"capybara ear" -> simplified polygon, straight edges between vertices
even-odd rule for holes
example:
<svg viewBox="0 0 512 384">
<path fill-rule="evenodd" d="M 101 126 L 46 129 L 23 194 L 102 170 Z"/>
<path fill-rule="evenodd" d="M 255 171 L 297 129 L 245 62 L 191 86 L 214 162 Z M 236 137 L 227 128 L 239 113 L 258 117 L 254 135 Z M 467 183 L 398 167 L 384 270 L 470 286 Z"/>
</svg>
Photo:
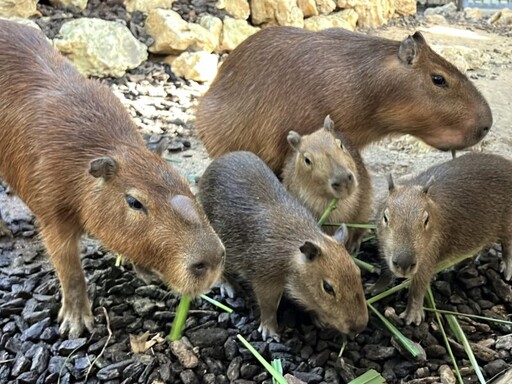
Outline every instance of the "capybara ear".
<svg viewBox="0 0 512 384">
<path fill-rule="evenodd" d="M 415 41 L 418 45 L 418 46 L 422 45 L 426 45 L 427 44 L 425 39 L 421 32 L 417 31 L 412 36 Z"/>
<path fill-rule="evenodd" d="M 171 206 L 179 216 L 180 216 L 188 223 L 194 225 L 201 225 L 201 219 L 198 214 L 197 208 L 192 199 L 186 196 L 182 195 L 176 195 L 171 198 L 170 202 Z"/>
<path fill-rule="evenodd" d="M 346 225 L 345 224 L 341 224 L 333 236 L 333 237 L 338 244 L 345 245 L 348 239 L 348 229 Z"/>
<path fill-rule="evenodd" d="M 414 38 L 410 35 L 402 41 L 399 49 L 398 56 L 400 60 L 404 63 L 408 65 L 412 65 L 417 59 L 418 53 L 418 47 Z"/>
<path fill-rule="evenodd" d="M 302 254 L 306 257 L 307 261 L 311 262 L 315 260 L 318 256 L 320 256 L 321 252 L 317 245 L 309 241 L 305 241 L 305 243 L 299 248 Z"/>
<path fill-rule="evenodd" d="M 432 175 L 424 186 L 423 189 L 423 191 L 426 195 L 429 191 L 429 190 L 434 183 L 435 181 L 435 177 L 433 176 Z"/>
<path fill-rule="evenodd" d="M 168 147 L 169 146 L 170 140 L 168 137 L 163 137 L 154 149 L 155 154 L 156 153 L 160 156 L 162 156 L 164 152 Z"/>
<path fill-rule="evenodd" d="M 98 178 L 102 178 L 108 180 L 116 174 L 117 170 L 117 162 L 110 157 L 103 157 L 92 160 L 89 165 L 89 172 L 93 177 Z"/>
<path fill-rule="evenodd" d="M 388 191 L 392 191 L 393 190 L 395 186 L 394 187 L 394 182 L 393 177 L 391 172 L 387 174 Z"/>
<path fill-rule="evenodd" d="M 328 131 L 330 132 L 334 132 L 334 123 L 332 119 L 331 120 L 330 115 L 327 115 L 324 120 L 324 123 L 323 128 Z"/>
<path fill-rule="evenodd" d="M 288 132 L 287 140 L 290 145 L 294 150 L 298 151 L 300 150 L 301 136 L 300 134 L 292 130 Z"/>
</svg>

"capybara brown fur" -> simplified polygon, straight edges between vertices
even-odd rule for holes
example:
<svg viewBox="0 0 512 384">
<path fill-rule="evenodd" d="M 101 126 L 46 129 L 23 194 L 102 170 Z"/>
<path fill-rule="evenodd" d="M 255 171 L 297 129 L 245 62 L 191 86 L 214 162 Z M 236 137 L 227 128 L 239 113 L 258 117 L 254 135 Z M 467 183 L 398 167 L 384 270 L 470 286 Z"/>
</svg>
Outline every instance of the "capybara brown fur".
<svg viewBox="0 0 512 384">
<path fill-rule="evenodd" d="M 212 225 L 226 247 L 225 278 L 226 283 L 240 279 L 251 286 L 260 309 L 260 330 L 264 338 L 268 336 L 277 337 L 277 309 L 283 294 L 295 300 L 307 310 L 315 314 L 319 324 L 331 326 L 343 333 L 354 333 L 362 331 L 367 326 L 368 318 L 360 271 L 341 243 L 346 239 L 344 226 L 333 238 L 322 232 L 311 213 L 295 198 L 289 194 L 276 176 L 260 158 L 250 152 L 240 151 L 224 155 L 211 163 L 200 178 L 198 197 Z"/>
<path fill-rule="evenodd" d="M 503 269 L 506 280 L 512 278 L 512 182 L 512 162 L 504 157 L 492 154 L 469 153 L 452 160 L 433 166 L 414 177 L 396 184 L 390 176 L 388 180 L 390 192 L 386 202 L 382 208 L 378 224 L 378 236 L 381 252 L 392 272 L 400 277 L 413 277 L 406 310 L 402 315 L 408 323 L 420 324 L 424 317 L 423 306 L 424 295 L 439 262 L 474 254 L 496 241 L 500 241 L 502 246 Z"/>
<path fill-rule="evenodd" d="M 327 115 L 322 128 L 308 135 L 302 136 L 294 131 L 290 131 L 287 138 L 293 152 L 287 160 L 282 175 L 282 181 L 289 192 L 300 200 L 314 215 L 319 220 L 333 198 L 337 200 L 336 207 L 330 214 L 325 223 L 340 223 L 367 224 L 372 211 L 372 189 L 371 180 L 360 153 L 343 134 L 334 131 L 334 123 Z M 351 253 L 357 252 L 366 230 L 361 228 L 350 228 L 346 245 L 347 250 Z M 332 234 L 335 227 L 326 226 L 326 232 Z"/>
<path fill-rule="evenodd" d="M 460 149 L 477 144 L 486 134 L 492 126 L 492 114 L 488 103 L 467 77 L 431 49 L 419 31 L 400 42 L 337 28 L 315 32 L 293 27 L 276 26 L 263 29 L 245 40 L 226 59 L 209 89 L 199 101 L 196 124 L 197 131 L 210 156 L 214 158 L 230 151 L 240 150 L 251 151 L 263 159 L 274 172 L 280 172 L 291 150 L 286 140 L 289 131 L 294 130 L 302 135 L 313 132 L 326 115 L 330 115 L 339 130 L 359 149 L 390 134 L 410 134 L 441 150 Z"/>
<path fill-rule="evenodd" d="M 3 92 L 0 102 L 0 174 L 36 216 L 41 236 L 62 286 L 62 306 L 59 313 L 62 333 L 76 338 L 86 328 L 90 330 L 94 322 L 79 253 L 79 239 L 83 233 L 89 233 L 109 249 L 120 253 L 140 266 L 156 271 L 169 286 L 181 293 L 195 295 L 209 289 L 222 274 L 224 248 L 193 195 L 186 180 L 157 154 L 147 148 L 134 123 L 121 103 L 106 86 L 81 76 L 72 64 L 55 50 L 39 30 L 7 21 L 0 21 L 0 87 Z"/>
</svg>

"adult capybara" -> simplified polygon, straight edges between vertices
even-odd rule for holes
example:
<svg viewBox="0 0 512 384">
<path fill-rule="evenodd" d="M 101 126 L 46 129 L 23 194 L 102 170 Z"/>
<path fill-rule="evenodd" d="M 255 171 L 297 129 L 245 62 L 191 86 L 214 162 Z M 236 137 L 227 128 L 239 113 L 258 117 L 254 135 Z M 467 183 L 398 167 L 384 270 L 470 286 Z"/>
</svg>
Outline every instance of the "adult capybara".
<svg viewBox="0 0 512 384">
<path fill-rule="evenodd" d="M 103 85 L 80 75 L 72 64 L 55 50 L 40 31 L 8 21 L 0 21 L 0 88 L 3 92 L 0 102 L 0 174 L 35 214 L 45 246 L 62 286 L 61 332 L 76 338 L 85 328 L 92 329 L 93 318 L 79 253 L 79 238 L 85 232 L 90 233 L 107 247 L 122 254 L 144 268 L 154 270 L 173 288 L 182 293 L 194 295 L 209 289 L 221 274 L 224 254 L 224 248 L 195 199 L 185 179 L 158 155 L 147 148 L 135 125 L 118 99 Z"/>
<path fill-rule="evenodd" d="M 344 227 L 334 238 L 323 233 L 310 212 L 296 199 L 288 193 L 278 179 L 260 158 L 249 152 L 240 151 L 227 154 L 213 161 L 208 167 L 200 179 L 198 197 L 211 223 L 226 247 L 225 279 L 228 283 L 240 278 L 251 286 L 261 312 L 260 329 L 264 339 L 268 336 L 277 337 L 277 311 L 281 296 L 285 294 L 300 303 L 305 309 L 315 313 L 320 324 L 329 325 L 344 333 L 360 332 L 367 326 L 368 318 L 360 271 L 341 243 L 346 239 Z"/>
<path fill-rule="evenodd" d="M 322 128 L 308 135 L 302 136 L 294 131 L 290 131 L 287 138 L 293 152 L 287 160 L 282 173 L 282 181 L 289 192 L 300 200 L 314 215 L 319 220 L 333 198 L 337 200 L 336 207 L 330 214 L 326 223 L 341 223 L 364 224 L 368 222 L 372 211 L 372 186 L 370 177 L 359 151 L 355 148 L 343 134 L 334 131 L 334 123 L 327 115 Z M 366 230 L 361 228 L 350 228 L 346 245 L 347 250 L 351 253 L 357 252 Z M 333 227 L 326 227 L 327 233 L 332 233 Z"/>
<path fill-rule="evenodd" d="M 325 116 L 329 114 L 337 126 L 358 149 L 389 134 L 410 134 L 441 150 L 460 149 L 474 145 L 484 137 L 492 125 L 492 115 L 488 103 L 471 82 L 451 64 L 433 51 L 418 31 L 401 42 L 337 29 L 315 32 L 292 27 L 268 27 L 254 34 L 237 47 L 224 62 L 211 86 L 199 102 L 196 125 L 198 133 L 210 156 L 215 158 L 229 151 L 246 150 L 257 154 L 276 172 L 280 172 L 290 151 L 286 138 L 291 129 L 302 135 L 313 132 Z"/>
<path fill-rule="evenodd" d="M 397 185 L 389 178 L 389 196 L 381 211 L 377 232 L 381 251 L 392 272 L 400 277 L 413 277 L 406 310 L 402 315 L 408 324 L 413 323 L 418 324 L 424 319 L 423 304 L 424 295 L 438 262 L 476 253 L 484 247 L 498 240 L 501 241 L 505 279 L 509 280 L 512 276 L 512 162 L 498 155 L 470 153 L 450 161 L 433 166 L 412 179 L 406 180 Z"/>
</svg>

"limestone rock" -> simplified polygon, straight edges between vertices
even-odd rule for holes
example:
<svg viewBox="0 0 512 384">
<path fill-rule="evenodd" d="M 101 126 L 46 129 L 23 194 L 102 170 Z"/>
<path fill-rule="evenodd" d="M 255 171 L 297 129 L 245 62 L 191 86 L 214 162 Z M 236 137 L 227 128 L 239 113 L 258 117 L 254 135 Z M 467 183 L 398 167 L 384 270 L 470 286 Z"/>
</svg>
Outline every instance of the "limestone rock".
<svg viewBox="0 0 512 384">
<path fill-rule="evenodd" d="M 244 20 L 239 20 L 228 17 L 225 17 L 223 25 L 223 29 L 220 49 L 224 51 L 230 51 L 234 49 L 249 36 L 257 32 L 260 29 L 250 25 Z"/>
<path fill-rule="evenodd" d="M 394 0 L 394 5 L 395 11 L 398 15 L 405 16 L 415 15 L 417 11 L 417 5 L 416 0 Z"/>
<path fill-rule="evenodd" d="M 482 12 L 480 9 L 476 8 L 465 8 L 464 11 L 464 15 L 466 19 L 475 20 L 473 21 L 480 20 L 483 16 Z"/>
<path fill-rule="evenodd" d="M 50 0 L 50 4 L 56 7 L 66 8 L 72 6 L 73 6 L 81 10 L 84 10 L 87 6 L 87 4 L 88 0 Z"/>
<path fill-rule="evenodd" d="M 248 0 L 218 0 L 216 6 L 219 9 L 224 9 L 227 13 L 229 15 L 236 19 L 240 19 L 245 20 L 249 17 L 250 13 L 250 8 Z"/>
<path fill-rule="evenodd" d="M 315 0 L 298 0 L 297 3 L 302 12 L 304 16 L 305 17 L 316 16 L 319 14 L 318 11 Z"/>
<path fill-rule="evenodd" d="M 33 21 L 25 18 L 17 17 L 0 17 L 0 19 L 5 20 L 16 22 L 21 24 L 25 25 L 41 30 L 41 28 Z"/>
<path fill-rule="evenodd" d="M 378 27 L 387 23 L 387 22 L 393 15 L 395 11 L 394 6 L 394 0 L 362 0 L 355 5 L 354 8 L 358 15 L 358 26 L 365 28 L 369 27 L 371 28 Z"/>
<path fill-rule="evenodd" d="M 505 8 L 501 10 L 492 15 L 490 19 L 489 18 L 489 23 L 501 25 L 512 25 L 512 10 L 507 8 Z"/>
<path fill-rule="evenodd" d="M 337 0 L 337 6 L 340 8 L 344 9 L 355 8 L 355 6 L 361 1 L 359 0 Z"/>
<path fill-rule="evenodd" d="M 426 21 L 433 24 L 439 25 L 443 25 L 448 23 L 447 19 L 442 15 L 440 14 L 431 14 L 433 15 L 429 15 L 425 16 Z"/>
<path fill-rule="evenodd" d="M 216 40 L 216 41 L 220 42 L 223 28 L 223 23 L 221 19 L 217 17 L 210 15 L 204 15 L 200 20 L 200 25 L 209 31 L 215 36 Z"/>
<path fill-rule="evenodd" d="M 185 52 L 181 54 L 172 61 L 171 66 L 172 71 L 178 76 L 191 80 L 199 82 L 208 82 L 213 80 L 217 73 L 218 59 L 217 55 L 201 51 L 199 52 Z"/>
<path fill-rule="evenodd" d="M 175 0 L 124 0 L 125 7 L 128 12 L 132 12 L 139 11 L 144 13 L 148 13 L 152 10 L 158 8 L 167 9 L 171 9 L 173 4 Z"/>
<path fill-rule="evenodd" d="M 251 16 L 253 24 L 257 25 L 264 24 L 277 24 L 285 26 L 293 26 L 302 28 L 304 26 L 303 13 L 297 4 L 297 0 L 251 0 Z"/>
<path fill-rule="evenodd" d="M 54 46 L 71 59 L 81 73 L 100 77 L 107 76 L 120 77 L 129 69 L 135 68 L 147 59 L 148 55 L 146 46 L 138 41 L 125 26 L 120 23 L 93 18 L 81 18 L 63 24 L 59 32 L 60 38 L 54 39 Z"/>
<path fill-rule="evenodd" d="M 451 3 L 445 4 L 446 5 L 436 7 L 428 8 L 424 11 L 424 16 L 438 14 L 442 15 L 446 17 L 454 17 L 457 11 L 457 7 L 454 3 L 450 2 Z"/>
<path fill-rule="evenodd" d="M 0 0 L 0 16 L 7 17 L 18 17 L 27 18 L 34 15 L 38 14 L 36 6 L 39 0 Z"/>
<path fill-rule="evenodd" d="M 316 4 L 319 14 L 324 15 L 328 15 L 333 11 L 334 11 L 336 7 L 336 3 L 332 0 L 316 0 Z"/>
<path fill-rule="evenodd" d="M 476 70 L 482 68 L 490 59 L 488 54 L 475 48 L 471 48 L 463 46 L 459 46 L 455 45 L 451 46 L 447 46 L 431 45 L 432 49 L 451 63 L 457 67 L 463 74 L 469 70 Z"/>
<path fill-rule="evenodd" d="M 317 31 L 330 28 L 343 28 L 354 32 L 358 17 L 357 13 L 353 9 L 348 9 L 343 11 L 339 12 L 326 16 L 317 16 L 311 17 L 305 20 L 305 24 L 304 28 L 308 30 Z"/>
<path fill-rule="evenodd" d="M 175 11 L 162 9 L 155 9 L 149 12 L 145 25 L 146 32 L 154 38 L 155 42 L 149 49 L 149 52 L 165 54 L 175 54 L 187 50 L 198 51 L 202 50 L 210 53 L 218 46 L 218 40 L 214 34 L 200 25 L 195 23 L 189 23 L 182 19 L 180 15 Z"/>
</svg>

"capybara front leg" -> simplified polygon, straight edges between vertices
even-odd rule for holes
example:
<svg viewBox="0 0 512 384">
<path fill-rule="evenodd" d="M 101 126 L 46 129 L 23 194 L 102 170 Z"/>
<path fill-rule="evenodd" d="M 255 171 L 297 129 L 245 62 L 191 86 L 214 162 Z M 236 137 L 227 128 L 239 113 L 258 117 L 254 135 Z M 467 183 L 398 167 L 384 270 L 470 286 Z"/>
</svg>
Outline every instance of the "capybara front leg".
<svg viewBox="0 0 512 384">
<path fill-rule="evenodd" d="M 424 320 L 425 314 L 423 308 L 425 294 L 432 278 L 434 271 L 434 266 L 429 263 L 424 263 L 419 269 L 412 279 L 411 285 L 409 291 L 409 296 L 406 310 L 399 317 L 404 318 L 407 325 L 413 323 L 418 326 Z"/>
<path fill-rule="evenodd" d="M 509 281 L 512 277 L 512 252 L 511 239 L 507 238 L 501 241 L 502 247 L 502 263 L 501 272 L 504 274 L 505 280 Z M 512 233 L 510 233 L 511 238 L 512 237 Z M 511 230 L 508 232 L 512 232 L 512 228 Z"/>
<path fill-rule="evenodd" d="M 77 338 L 82 334 L 85 328 L 91 331 L 94 324 L 94 320 L 91 309 L 91 304 L 88 297 L 86 287 L 86 283 L 80 260 L 79 245 L 80 233 L 75 233 L 71 232 L 63 225 L 57 226 L 42 226 L 41 233 L 49 256 L 56 270 L 62 289 L 62 305 L 58 317 L 58 321 L 61 322 L 60 331 L 62 336 L 68 334 L 69 338 Z"/>
<path fill-rule="evenodd" d="M 0 215 L 0 237 L 12 237 L 12 234 L 6 223 L 3 220 L 1 214 Z"/>
<path fill-rule="evenodd" d="M 263 341 L 270 337 L 278 341 L 279 341 L 277 317 L 277 312 L 283 292 L 283 288 L 279 289 L 271 284 L 258 284 L 258 286 L 254 288 L 254 290 L 260 311 L 260 325 L 258 330 L 261 332 Z"/>
</svg>

